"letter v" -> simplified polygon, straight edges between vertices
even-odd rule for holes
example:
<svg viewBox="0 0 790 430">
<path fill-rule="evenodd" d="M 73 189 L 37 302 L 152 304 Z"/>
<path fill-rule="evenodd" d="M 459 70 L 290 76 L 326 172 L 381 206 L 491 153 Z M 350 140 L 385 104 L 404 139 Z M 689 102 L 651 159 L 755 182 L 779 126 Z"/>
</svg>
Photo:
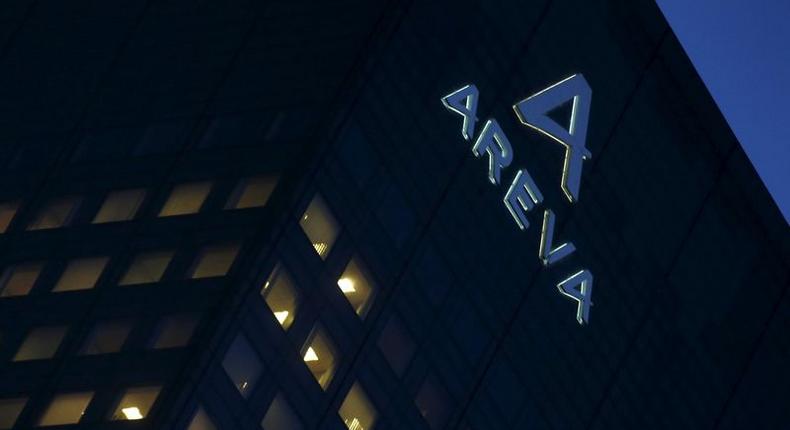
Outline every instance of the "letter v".
<svg viewBox="0 0 790 430">
<path fill-rule="evenodd" d="M 546 209 L 544 214 L 539 253 L 539 257 L 545 267 L 557 262 L 575 252 L 575 247 L 572 242 L 566 242 L 552 249 L 553 245 L 553 237 L 555 226 L 555 215 L 551 209 Z"/>
</svg>

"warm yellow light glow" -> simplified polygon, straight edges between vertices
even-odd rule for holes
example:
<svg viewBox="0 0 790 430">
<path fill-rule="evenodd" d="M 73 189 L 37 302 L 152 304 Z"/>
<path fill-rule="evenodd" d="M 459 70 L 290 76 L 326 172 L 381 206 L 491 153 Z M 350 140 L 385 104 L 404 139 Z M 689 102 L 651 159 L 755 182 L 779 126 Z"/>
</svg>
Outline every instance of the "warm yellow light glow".
<svg viewBox="0 0 790 430">
<path fill-rule="evenodd" d="M 337 283 L 340 288 L 342 292 L 346 294 L 355 292 L 356 290 L 354 286 L 354 281 L 351 279 L 347 277 L 343 277 L 338 280 Z"/>
<path fill-rule="evenodd" d="M 324 256 L 324 255 L 328 248 L 327 244 L 323 242 L 316 242 L 318 243 L 313 243 L 313 246 L 316 251 L 320 256 Z"/>
<path fill-rule="evenodd" d="M 350 422 L 347 419 L 343 422 L 345 423 L 349 430 L 364 430 L 360 422 L 357 418 L 353 418 Z"/>
<path fill-rule="evenodd" d="M 283 325 L 289 315 L 289 311 L 285 310 L 283 311 L 274 312 L 275 317 L 281 325 Z"/>
<path fill-rule="evenodd" d="M 134 407 L 128 407 L 122 409 L 122 412 L 125 416 L 127 420 L 139 420 L 144 418 L 139 409 L 140 408 Z"/>
<path fill-rule="evenodd" d="M 316 353 L 312 347 L 308 347 L 308 348 L 304 356 L 304 360 L 305 362 L 309 362 L 318 361 L 319 359 Z"/>
</svg>

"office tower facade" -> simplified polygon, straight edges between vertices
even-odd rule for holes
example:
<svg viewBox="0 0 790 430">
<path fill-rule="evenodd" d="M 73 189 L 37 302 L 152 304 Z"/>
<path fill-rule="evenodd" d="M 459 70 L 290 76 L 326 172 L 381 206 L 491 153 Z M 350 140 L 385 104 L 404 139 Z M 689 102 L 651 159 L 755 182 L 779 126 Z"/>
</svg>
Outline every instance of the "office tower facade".
<svg viewBox="0 0 790 430">
<path fill-rule="evenodd" d="M 119 2 L 6 2 L 0 11 L 2 182 L 0 202 L 0 429 L 442 429 L 782 428 L 788 421 L 790 285 L 790 234 L 784 221 L 652 0 L 421 1 L 347 0 L 333 2 L 283 1 L 132 0 Z"/>
</svg>

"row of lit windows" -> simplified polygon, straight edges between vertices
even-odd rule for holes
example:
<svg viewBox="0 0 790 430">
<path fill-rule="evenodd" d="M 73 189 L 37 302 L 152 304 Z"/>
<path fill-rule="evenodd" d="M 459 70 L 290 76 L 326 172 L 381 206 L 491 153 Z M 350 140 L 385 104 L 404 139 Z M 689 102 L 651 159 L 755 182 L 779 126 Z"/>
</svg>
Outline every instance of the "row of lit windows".
<svg viewBox="0 0 790 430">
<path fill-rule="evenodd" d="M 126 319 L 120 319 L 98 323 L 89 333 L 78 352 L 79 355 L 96 355 L 120 352 L 135 325 L 134 321 Z M 50 359 L 57 353 L 68 331 L 68 327 L 63 325 L 41 326 L 30 330 L 12 358 L 13 362 Z M 180 314 L 167 317 L 160 321 L 148 346 L 153 349 L 165 349 L 182 347 L 188 345 L 198 324 L 199 320 L 197 316 L 192 314 Z"/>
<path fill-rule="evenodd" d="M 283 264 L 277 264 L 262 286 L 260 293 L 278 323 L 286 330 L 292 325 L 299 307 L 300 293 L 293 277 Z M 245 335 L 239 334 L 227 350 L 222 362 L 224 371 L 242 396 L 249 397 L 259 381 L 263 372 L 263 363 Z M 320 195 L 315 195 L 300 219 L 300 226 L 310 241 L 316 253 L 323 259 L 327 258 L 340 232 L 339 224 Z M 327 389 L 335 373 L 338 363 L 337 349 L 325 329 L 318 323 L 310 333 L 300 352 L 303 361 L 321 388 Z M 339 291 L 347 300 L 354 312 L 361 318 L 365 317 L 371 306 L 375 291 L 375 287 L 358 257 L 352 257 L 336 282 Z M 339 415 L 349 429 L 354 430 L 372 429 L 377 416 L 377 411 L 360 384 L 356 381 L 350 389 L 340 407 Z M 261 423 L 263 430 L 302 429 L 303 424 L 283 394 L 279 392 L 272 401 Z M 212 430 L 217 429 L 201 408 L 196 414 L 189 430 Z"/>
<path fill-rule="evenodd" d="M 109 257 L 101 256 L 70 260 L 51 291 L 55 292 L 85 290 L 94 288 L 109 262 Z M 173 250 L 160 250 L 140 253 L 134 257 L 126 271 L 121 277 L 117 284 L 124 286 L 159 282 L 162 278 L 175 254 Z M 224 276 L 233 265 L 239 250 L 239 244 L 225 244 L 203 247 L 187 273 L 187 278 L 196 279 Z M 27 262 L 7 267 L 0 277 L 0 298 L 26 295 L 31 291 L 44 267 L 43 262 Z"/>
<path fill-rule="evenodd" d="M 90 391 L 70 392 L 57 394 L 52 400 L 36 422 L 36 426 L 41 427 L 76 424 L 80 422 L 94 397 L 95 393 Z M 114 420 L 139 420 L 146 417 L 158 397 L 161 390 L 161 386 L 148 386 L 144 387 L 132 387 L 125 390 L 118 403 L 113 409 L 109 419 Z M 0 429 L 11 429 L 28 402 L 28 398 L 22 398 L 0 399 Z"/>
<path fill-rule="evenodd" d="M 246 337 L 240 333 L 231 345 L 223 358 L 222 365 L 227 375 L 243 397 L 249 397 L 259 381 L 263 371 L 263 364 Z M 335 348 L 322 327 L 316 326 L 304 346 L 302 352 L 303 360 L 321 387 L 326 389 L 332 379 L 337 363 Z M 340 415 L 351 430 L 371 429 L 378 413 L 359 383 L 355 383 L 347 395 L 339 410 Z M 282 394 L 277 394 L 260 424 L 265 430 L 302 429 L 302 422 Z M 205 422 L 207 417 L 194 418 Z M 215 427 L 201 427 L 211 429 Z"/>
<path fill-rule="evenodd" d="M 356 382 L 350 389 L 340 407 L 339 412 L 340 417 L 350 430 L 371 430 L 379 414 L 358 382 Z M 263 430 L 303 430 L 304 426 L 301 420 L 283 393 L 277 393 L 269 405 L 260 425 Z M 186 430 L 217 430 L 217 427 L 203 408 L 198 408 Z"/>
<path fill-rule="evenodd" d="M 209 181 L 181 183 L 174 187 L 159 212 L 157 217 L 165 217 L 198 213 L 201 209 L 213 187 L 213 183 Z M 91 223 L 95 224 L 125 221 L 134 219 L 148 193 L 145 189 L 114 190 L 107 195 Z M 265 206 L 276 184 L 276 178 L 266 176 L 243 179 L 236 187 L 229 197 L 224 207 L 226 209 L 240 209 Z M 41 208 L 25 229 L 30 230 L 38 230 L 58 228 L 69 225 L 77 211 L 81 198 L 77 196 L 66 196 L 53 199 Z M 19 207 L 17 202 L 0 203 L 0 233 L 5 232 L 13 219 Z"/>
<path fill-rule="evenodd" d="M 320 257 L 326 259 L 339 234 L 339 224 L 322 198 L 316 194 L 300 220 L 301 227 Z M 337 364 L 337 358 L 334 346 L 324 329 L 318 324 L 308 338 L 301 351 L 303 360 L 321 387 L 327 389 Z M 292 279 L 281 265 L 277 265 L 261 292 L 277 320 L 287 329 L 292 320 L 298 298 Z M 394 317 L 389 320 L 381 334 L 377 345 L 397 376 L 402 376 L 411 361 L 416 350 L 415 344 L 398 318 Z M 363 318 L 371 306 L 375 288 L 358 258 L 354 257 L 347 265 L 337 282 L 338 287 L 358 315 Z M 421 386 L 415 398 L 415 406 L 432 429 L 439 429 L 445 425 L 449 414 L 448 396 L 442 385 L 428 377 Z M 370 430 L 375 423 L 377 411 L 357 381 L 352 387 L 340 407 L 339 415 L 350 430 Z M 250 381 L 254 381 L 260 371 L 247 374 L 231 369 L 226 355 L 225 370 L 243 394 L 242 386 L 249 386 Z M 273 430 L 283 428 L 302 428 L 295 418 L 290 421 L 277 421 L 288 425 L 267 425 L 265 418 L 262 424 L 265 430 Z M 287 407 L 287 402 L 281 401 L 278 410 L 289 409 L 286 413 L 281 411 L 278 416 L 295 417 L 294 413 Z M 240 336 L 236 341 L 245 345 L 236 348 L 249 349 L 250 354 L 254 353 L 244 337 Z M 234 354 L 232 347 L 228 354 Z"/>
</svg>

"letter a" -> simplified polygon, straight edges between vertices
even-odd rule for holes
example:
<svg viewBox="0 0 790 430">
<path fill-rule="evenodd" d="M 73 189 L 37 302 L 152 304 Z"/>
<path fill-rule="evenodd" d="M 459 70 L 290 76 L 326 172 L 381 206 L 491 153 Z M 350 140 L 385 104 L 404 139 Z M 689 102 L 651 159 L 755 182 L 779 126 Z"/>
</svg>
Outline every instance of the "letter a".
<svg viewBox="0 0 790 430">
<path fill-rule="evenodd" d="M 441 99 L 445 107 L 451 111 L 459 114 L 463 117 L 462 134 L 465 140 L 470 140 L 474 134 L 475 124 L 477 120 L 476 114 L 478 102 L 479 92 L 475 85 L 471 84 L 463 87 L 446 96 Z"/>
<path fill-rule="evenodd" d="M 590 152 L 585 147 L 592 91 L 582 74 L 576 74 L 541 91 L 516 104 L 513 108 L 517 116 L 522 123 L 553 139 L 563 145 L 566 149 L 562 176 L 561 187 L 565 195 L 571 203 L 578 201 L 583 160 L 591 158 Z M 547 115 L 550 111 L 569 101 L 572 101 L 572 111 L 568 130 L 556 122 Z"/>
<path fill-rule="evenodd" d="M 561 294 L 571 298 L 578 302 L 577 309 L 577 314 L 576 318 L 579 324 L 583 325 L 589 323 L 589 312 L 592 305 L 591 297 L 593 284 L 593 275 L 587 270 L 582 270 L 556 285 Z"/>
</svg>

